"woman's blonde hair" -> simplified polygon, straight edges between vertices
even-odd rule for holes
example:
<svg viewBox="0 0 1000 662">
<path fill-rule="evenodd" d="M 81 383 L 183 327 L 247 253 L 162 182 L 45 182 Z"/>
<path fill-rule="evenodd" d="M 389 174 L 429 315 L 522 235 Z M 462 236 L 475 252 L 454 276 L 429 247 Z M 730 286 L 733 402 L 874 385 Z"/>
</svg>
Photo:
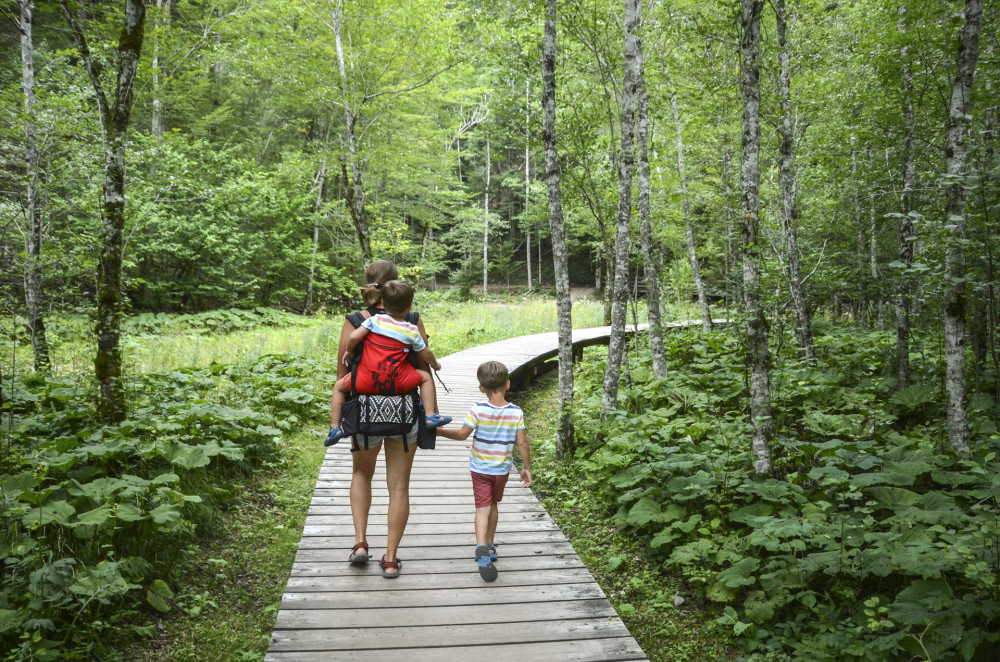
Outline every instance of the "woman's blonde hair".
<svg viewBox="0 0 1000 662">
<path fill-rule="evenodd" d="M 385 283 L 392 280 L 398 280 L 399 272 L 395 264 L 387 260 L 378 260 L 368 265 L 365 272 L 365 285 L 361 287 L 361 297 L 366 306 L 372 307 L 379 306 L 382 302 L 381 286 Z"/>
</svg>

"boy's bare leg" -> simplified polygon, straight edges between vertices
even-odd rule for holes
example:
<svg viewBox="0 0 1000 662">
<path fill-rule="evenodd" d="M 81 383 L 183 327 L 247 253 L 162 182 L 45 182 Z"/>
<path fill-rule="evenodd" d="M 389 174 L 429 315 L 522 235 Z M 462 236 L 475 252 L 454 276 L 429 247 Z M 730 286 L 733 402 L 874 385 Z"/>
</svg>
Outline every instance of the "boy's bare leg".
<svg viewBox="0 0 1000 662">
<path fill-rule="evenodd" d="M 335 383 L 331 400 L 331 426 L 335 428 L 340 425 L 342 416 L 342 408 L 345 401 L 349 386 L 342 385 L 339 381 Z"/>
<path fill-rule="evenodd" d="M 493 506 L 486 507 L 477 507 L 476 510 L 474 523 L 475 527 L 475 532 L 477 545 L 484 545 L 492 538 L 488 538 L 490 516 Z"/>
<path fill-rule="evenodd" d="M 490 506 L 486 525 L 485 538 L 485 543 L 493 543 L 495 540 L 495 535 L 498 523 L 498 506 L 496 502 L 493 502 Z"/>
<path fill-rule="evenodd" d="M 426 416 L 438 413 L 438 409 L 436 397 L 436 388 L 434 384 L 433 379 L 429 371 L 417 370 L 421 377 L 420 394 Z"/>
</svg>

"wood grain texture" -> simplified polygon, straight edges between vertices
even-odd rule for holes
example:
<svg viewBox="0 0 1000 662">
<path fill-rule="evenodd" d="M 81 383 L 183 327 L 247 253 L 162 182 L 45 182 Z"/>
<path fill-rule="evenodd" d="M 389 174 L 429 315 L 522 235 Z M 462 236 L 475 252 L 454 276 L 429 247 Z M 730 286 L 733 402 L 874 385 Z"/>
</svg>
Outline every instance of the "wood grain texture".
<svg viewBox="0 0 1000 662">
<path fill-rule="evenodd" d="M 414 662 L 483 656 L 495 661 L 642 660 L 646 658 L 570 544 L 530 490 L 520 487 L 514 472 L 499 508 L 497 582 L 484 583 L 474 560 L 474 506 L 467 460 L 471 442 L 438 439 L 435 451 L 416 450 L 410 485 L 410 517 L 397 555 L 404 563 L 399 577 L 387 581 L 376 564 L 386 545 L 388 500 L 382 459 L 375 474 L 367 534 L 372 560 L 359 567 L 346 562 L 354 537 L 349 497 L 352 470 L 349 442 L 331 446 L 321 468 L 296 558 L 277 619 L 265 662 L 407 660 Z M 482 397 L 475 378 L 476 367 L 485 360 L 500 360 L 508 366 L 514 382 L 557 353 L 556 333 L 512 339 L 471 349 L 441 359 L 441 375 L 451 392 L 438 388 L 439 409 L 460 424 L 468 408 Z M 609 327 L 574 331 L 574 340 L 579 346 L 606 343 Z"/>
</svg>

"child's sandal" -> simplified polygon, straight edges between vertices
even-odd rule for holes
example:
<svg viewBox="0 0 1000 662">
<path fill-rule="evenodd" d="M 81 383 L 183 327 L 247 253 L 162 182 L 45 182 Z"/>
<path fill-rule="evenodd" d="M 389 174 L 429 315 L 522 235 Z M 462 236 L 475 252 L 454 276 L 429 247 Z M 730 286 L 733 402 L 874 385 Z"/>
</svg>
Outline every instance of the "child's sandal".
<svg viewBox="0 0 1000 662">
<path fill-rule="evenodd" d="M 448 416 L 443 416 L 438 413 L 425 417 L 425 426 L 428 428 L 435 428 L 449 423 L 452 421 L 452 417 Z"/>
<path fill-rule="evenodd" d="M 343 430 L 341 426 L 334 427 L 330 426 L 329 434 L 324 442 L 324 446 L 328 447 L 335 444 L 340 440 L 348 436 Z"/>
</svg>

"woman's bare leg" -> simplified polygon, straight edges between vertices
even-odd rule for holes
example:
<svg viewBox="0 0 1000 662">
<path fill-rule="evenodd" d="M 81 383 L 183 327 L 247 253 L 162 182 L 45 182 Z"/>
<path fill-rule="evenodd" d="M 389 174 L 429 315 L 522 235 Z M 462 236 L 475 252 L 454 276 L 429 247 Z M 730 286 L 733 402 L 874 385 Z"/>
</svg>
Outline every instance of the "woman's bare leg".
<svg viewBox="0 0 1000 662">
<path fill-rule="evenodd" d="M 386 478 L 389 495 L 388 518 L 388 537 L 385 556 L 386 561 L 397 561 L 397 550 L 408 520 L 409 510 L 409 483 L 413 460 L 416 452 L 416 442 L 409 443 L 409 452 L 404 452 L 403 444 L 396 441 L 388 440 L 384 442 L 386 459 Z"/>
<path fill-rule="evenodd" d="M 375 447 L 367 450 L 362 449 L 352 453 L 352 460 L 353 466 L 350 490 L 350 502 L 356 542 L 367 542 L 366 534 L 369 512 L 372 499 L 371 484 L 380 448 Z"/>
</svg>

